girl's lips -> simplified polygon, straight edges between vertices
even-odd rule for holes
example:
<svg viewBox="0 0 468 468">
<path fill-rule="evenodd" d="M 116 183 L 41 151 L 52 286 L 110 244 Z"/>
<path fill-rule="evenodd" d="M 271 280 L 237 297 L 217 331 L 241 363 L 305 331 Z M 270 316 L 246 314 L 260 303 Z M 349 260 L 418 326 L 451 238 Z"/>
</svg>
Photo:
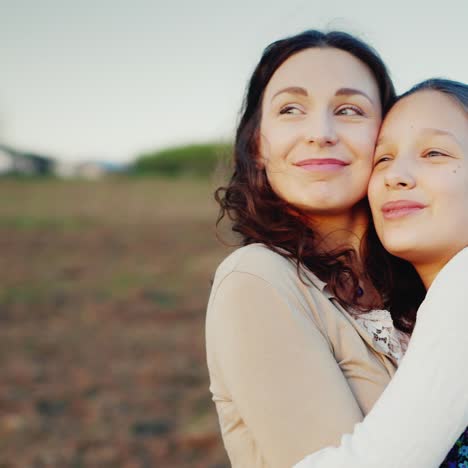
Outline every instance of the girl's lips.
<svg viewBox="0 0 468 468">
<path fill-rule="evenodd" d="M 385 219 L 396 219 L 401 218 L 405 216 L 419 212 L 427 206 L 419 202 L 408 200 L 399 200 L 385 203 L 382 207 L 381 210 Z"/>
<path fill-rule="evenodd" d="M 338 159 L 332 158 L 309 158 L 295 163 L 296 166 L 308 171 L 330 171 L 342 169 L 344 167 L 350 165 L 344 161 Z"/>
</svg>

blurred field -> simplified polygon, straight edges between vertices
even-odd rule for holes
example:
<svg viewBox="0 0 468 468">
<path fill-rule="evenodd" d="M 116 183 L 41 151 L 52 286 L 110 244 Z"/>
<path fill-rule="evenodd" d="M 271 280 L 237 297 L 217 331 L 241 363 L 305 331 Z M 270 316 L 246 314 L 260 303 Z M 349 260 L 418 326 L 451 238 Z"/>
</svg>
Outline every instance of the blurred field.
<svg viewBox="0 0 468 468">
<path fill-rule="evenodd" d="M 228 467 L 219 436 L 215 411 L 209 395 L 204 346 L 204 315 L 212 274 L 218 262 L 229 251 L 216 241 L 214 233 L 215 205 L 212 199 L 213 183 L 200 181 L 144 179 L 136 180 L 118 179 L 99 182 L 29 181 L 0 180 L 0 412 L 0 468 L 39 468 L 46 467 L 75 468 Z"/>
</svg>

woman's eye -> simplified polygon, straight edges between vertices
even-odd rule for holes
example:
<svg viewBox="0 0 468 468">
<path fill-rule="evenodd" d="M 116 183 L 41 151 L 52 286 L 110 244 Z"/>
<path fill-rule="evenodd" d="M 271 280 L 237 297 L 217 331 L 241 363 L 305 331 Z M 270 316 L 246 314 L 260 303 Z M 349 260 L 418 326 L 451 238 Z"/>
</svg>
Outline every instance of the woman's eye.
<svg viewBox="0 0 468 468">
<path fill-rule="evenodd" d="M 338 115 L 349 116 L 353 116 L 357 115 L 361 116 L 365 113 L 359 108 L 360 107 L 347 105 L 348 106 L 343 106 L 337 109 L 336 114 Z"/>
<path fill-rule="evenodd" d="M 280 109 L 280 115 L 288 114 L 293 115 L 299 115 L 303 113 L 302 110 L 295 106 L 289 105 L 287 105 Z"/>
</svg>

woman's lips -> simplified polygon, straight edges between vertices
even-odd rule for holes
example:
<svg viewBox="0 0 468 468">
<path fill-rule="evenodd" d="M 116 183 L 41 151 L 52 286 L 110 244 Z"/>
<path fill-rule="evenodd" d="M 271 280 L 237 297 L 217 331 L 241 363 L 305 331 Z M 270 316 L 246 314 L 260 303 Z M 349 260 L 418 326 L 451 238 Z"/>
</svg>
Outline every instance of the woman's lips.
<svg viewBox="0 0 468 468">
<path fill-rule="evenodd" d="M 427 206 L 419 202 L 408 200 L 399 200 L 385 203 L 382 207 L 381 210 L 385 219 L 396 219 L 401 218 L 408 215 L 420 212 L 423 209 Z"/>
<path fill-rule="evenodd" d="M 339 159 L 331 158 L 309 158 L 296 163 L 294 164 L 304 170 L 311 171 L 330 171 L 342 169 L 344 167 L 350 164 Z"/>
</svg>

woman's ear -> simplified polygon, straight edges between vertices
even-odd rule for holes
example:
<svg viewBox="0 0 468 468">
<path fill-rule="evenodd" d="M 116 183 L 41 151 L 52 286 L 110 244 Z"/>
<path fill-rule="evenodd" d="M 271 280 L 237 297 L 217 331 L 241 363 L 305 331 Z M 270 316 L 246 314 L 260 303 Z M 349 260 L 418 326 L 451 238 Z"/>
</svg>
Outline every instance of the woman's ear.
<svg viewBox="0 0 468 468">
<path fill-rule="evenodd" d="M 257 170 L 261 170 L 260 171 L 265 169 L 265 160 L 261 154 L 257 154 L 255 158 L 255 166 Z"/>
</svg>

